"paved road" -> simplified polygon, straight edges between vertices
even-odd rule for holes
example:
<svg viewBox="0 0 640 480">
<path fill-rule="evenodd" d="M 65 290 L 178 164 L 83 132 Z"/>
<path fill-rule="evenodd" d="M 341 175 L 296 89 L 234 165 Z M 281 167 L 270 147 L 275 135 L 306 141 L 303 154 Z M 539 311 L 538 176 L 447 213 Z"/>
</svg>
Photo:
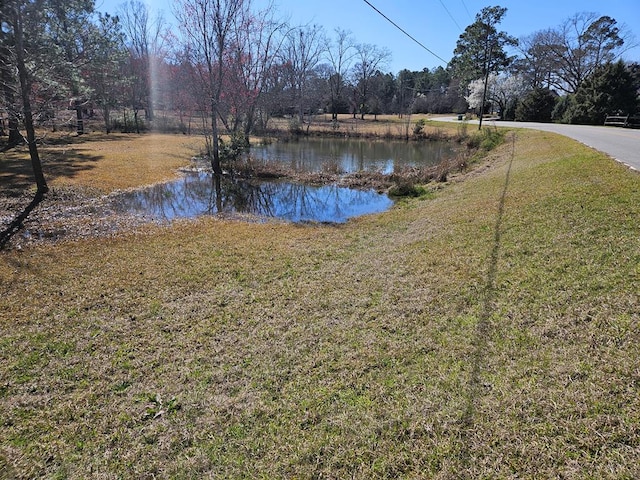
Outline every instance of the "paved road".
<svg viewBox="0 0 640 480">
<path fill-rule="evenodd" d="M 520 128 L 529 128 L 557 133 L 569 137 L 609 155 L 618 161 L 636 170 L 640 170 L 640 129 L 631 129 L 615 127 L 535 123 L 531 122 L 489 121 L 484 120 L 482 125 L 493 125 Z M 457 118 L 446 118 L 446 121 L 458 121 Z M 471 121 L 468 123 L 477 125 L 478 121 Z"/>
</svg>

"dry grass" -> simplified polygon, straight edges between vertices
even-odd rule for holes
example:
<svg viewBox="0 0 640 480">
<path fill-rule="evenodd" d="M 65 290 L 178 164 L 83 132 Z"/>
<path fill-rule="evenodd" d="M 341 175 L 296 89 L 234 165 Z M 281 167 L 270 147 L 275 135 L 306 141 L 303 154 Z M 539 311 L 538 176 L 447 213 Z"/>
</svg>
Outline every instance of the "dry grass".
<svg viewBox="0 0 640 480">
<path fill-rule="evenodd" d="M 326 134 L 344 136 L 368 136 L 380 138 L 413 138 L 413 128 L 420 119 L 425 121 L 424 133 L 420 138 L 433 138 L 437 139 L 454 137 L 459 134 L 459 125 L 455 123 L 437 122 L 437 118 L 424 114 L 405 115 L 401 117 L 397 115 L 378 115 L 376 119 L 371 115 L 366 115 L 364 121 L 358 116 L 354 119 L 352 115 L 344 114 L 339 114 L 337 124 L 332 122 L 330 114 L 313 116 L 310 121 L 306 116 L 306 123 L 299 126 L 302 131 L 318 134 Z M 287 131 L 291 125 L 292 119 L 284 118 L 272 118 L 269 123 L 269 127 L 281 131 Z"/>
<path fill-rule="evenodd" d="M 635 478 L 640 477 L 640 347 L 638 283 L 640 279 L 640 178 L 601 155 L 557 135 L 520 131 L 515 145 L 504 145 L 488 158 L 482 172 L 438 190 L 431 200 L 406 200 L 389 213 L 361 218 L 339 227 L 227 222 L 205 219 L 118 238 L 58 244 L 0 254 L 0 471 L 5 478 Z"/>
<path fill-rule="evenodd" d="M 190 158 L 200 153 L 204 143 L 200 137 L 192 137 L 162 134 L 135 135 L 90 133 L 80 137 L 48 134 L 40 148 L 40 153 L 47 180 L 53 187 L 65 185 L 88 187 L 107 193 L 120 189 L 125 189 L 166 180 L 175 177 L 177 168 L 188 164 Z M 23 189 L 32 183 L 31 167 L 26 146 L 3 154 L 3 161 L 8 164 L 0 170 L 0 179 L 4 184 Z"/>
</svg>

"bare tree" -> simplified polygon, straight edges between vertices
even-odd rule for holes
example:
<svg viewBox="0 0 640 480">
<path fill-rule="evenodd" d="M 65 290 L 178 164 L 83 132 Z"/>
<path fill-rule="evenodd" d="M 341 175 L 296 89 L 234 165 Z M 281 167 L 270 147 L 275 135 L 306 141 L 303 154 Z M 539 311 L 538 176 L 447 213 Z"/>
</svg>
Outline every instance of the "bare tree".
<svg viewBox="0 0 640 480">
<path fill-rule="evenodd" d="M 223 85 L 226 106 L 231 108 L 227 111 L 234 124 L 225 123 L 228 129 L 236 133 L 242 125 L 245 142 L 248 142 L 248 136 L 253 127 L 256 110 L 258 106 L 270 73 L 276 61 L 285 37 L 286 23 L 276 18 L 273 6 L 269 5 L 264 9 L 255 12 L 251 11 L 249 1 L 247 7 L 240 12 L 233 23 L 233 36 L 235 40 L 226 56 L 229 75 Z M 227 117 L 223 116 L 222 120 L 226 123 Z"/>
<path fill-rule="evenodd" d="M 154 94 L 157 89 L 157 77 L 155 73 L 159 65 L 163 63 L 166 57 L 165 52 L 166 25 L 162 13 L 158 13 L 155 18 L 151 18 L 149 6 L 139 0 L 130 0 L 119 9 L 118 14 L 121 21 L 130 55 L 131 101 L 137 125 L 137 117 L 139 109 L 144 108 L 147 119 L 154 120 Z"/>
<path fill-rule="evenodd" d="M 169 75 L 167 77 L 167 100 L 174 112 L 177 112 L 180 121 L 179 126 L 183 133 L 191 134 L 192 120 L 193 115 L 198 109 L 199 103 L 200 83 L 196 80 L 198 79 L 188 51 L 174 51 L 172 60 L 168 66 Z"/>
<path fill-rule="evenodd" d="M 512 70 L 523 77 L 532 89 L 541 88 L 545 86 L 549 88 L 551 81 L 551 73 L 553 69 L 553 57 L 551 48 L 548 46 L 552 43 L 548 39 L 554 34 L 549 30 L 541 30 L 519 40 L 519 47 L 522 57 L 514 61 Z"/>
<path fill-rule="evenodd" d="M 371 85 L 374 75 L 382 69 L 386 67 L 391 57 L 390 51 L 385 48 L 381 48 L 371 44 L 358 44 L 356 47 L 356 63 L 353 68 L 353 76 L 355 87 L 354 93 L 356 97 L 355 100 L 355 107 L 359 112 L 363 120 L 368 107 L 367 103 L 370 99 Z"/>
<path fill-rule="evenodd" d="M 292 90 L 294 94 L 300 121 L 304 122 L 304 112 L 307 106 L 307 86 L 311 75 L 318 64 L 324 51 L 326 42 L 324 38 L 324 32 L 322 27 L 317 25 L 306 25 L 291 29 L 288 33 L 283 51 L 283 63 L 287 63 L 291 69 Z"/>
<path fill-rule="evenodd" d="M 270 68 L 263 85 L 263 93 L 260 99 L 259 107 L 255 121 L 260 123 L 261 128 L 266 128 L 271 117 L 275 114 L 282 114 L 289 109 L 287 107 L 293 104 L 293 98 L 290 91 L 290 70 L 285 64 L 279 63 Z"/>
<path fill-rule="evenodd" d="M 574 15 L 563 22 L 559 27 L 537 32 L 530 37 L 523 49 L 525 70 L 534 73 L 534 81 L 540 86 L 541 79 L 546 79 L 547 85 L 568 93 L 575 93 L 582 83 L 596 68 L 614 60 L 624 52 L 624 46 L 632 43 L 631 36 L 624 27 L 619 27 L 615 19 L 607 16 L 599 16 L 594 13 L 583 12 Z"/>
<path fill-rule="evenodd" d="M 328 80 L 330 96 L 330 108 L 333 120 L 337 120 L 338 105 L 342 99 L 346 78 L 350 69 L 356 54 L 355 44 L 350 32 L 339 29 L 335 29 L 336 38 L 333 40 L 326 40 L 325 54 L 330 66 L 330 75 Z"/>
<path fill-rule="evenodd" d="M 221 108 L 222 87 L 229 70 L 225 66 L 225 57 L 234 44 L 238 41 L 235 37 L 234 23 L 237 17 L 243 16 L 248 10 L 249 2 L 244 0 L 177 0 L 175 13 L 184 37 L 185 49 L 191 55 L 191 61 L 195 68 L 204 95 L 208 103 L 211 125 L 210 136 L 206 136 L 209 155 L 213 171 L 217 174 L 222 174 L 220 162 L 220 141 L 218 124 Z"/>
</svg>

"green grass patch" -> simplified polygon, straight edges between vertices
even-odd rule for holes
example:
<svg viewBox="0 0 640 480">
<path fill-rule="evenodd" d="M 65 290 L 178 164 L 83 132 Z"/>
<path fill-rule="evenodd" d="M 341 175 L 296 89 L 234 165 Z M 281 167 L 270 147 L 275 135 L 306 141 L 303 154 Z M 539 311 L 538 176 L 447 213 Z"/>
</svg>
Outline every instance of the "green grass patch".
<svg viewBox="0 0 640 480">
<path fill-rule="evenodd" d="M 429 197 L 432 193 L 423 185 L 421 185 L 410 182 L 401 182 L 394 185 L 390 188 L 388 193 L 391 197 L 395 197 L 399 198 L 404 197 Z"/>
<path fill-rule="evenodd" d="M 573 478 L 634 478 L 640 476 L 640 328 L 638 286 L 640 282 L 640 177 L 605 157 L 558 135 L 518 131 L 514 143 L 509 134 L 467 178 L 430 193 L 428 200 L 410 198 L 388 213 L 364 217 L 340 226 L 305 226 L 274 223 L 258 224 L 203 219 L 125 236 L 36 247 L 0 253 L 0 467 L 18 478 Z"/>
</svg>

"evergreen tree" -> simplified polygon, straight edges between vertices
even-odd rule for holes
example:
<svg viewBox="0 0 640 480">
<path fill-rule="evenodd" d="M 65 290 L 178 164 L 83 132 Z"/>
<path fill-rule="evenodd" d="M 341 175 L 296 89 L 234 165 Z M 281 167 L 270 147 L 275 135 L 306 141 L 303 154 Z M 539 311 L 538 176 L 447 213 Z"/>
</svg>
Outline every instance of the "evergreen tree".
<svg viewBox="0 0 640 480">
<path fill-rule="evenodd" d="M 99 16 L 97 23 L 91 26 L 89 33 L 92 39 L 91 43 L 88 47 L 86 53 L 88 64 L 83 77 L 89 90 L 87 94 L 102 112 L 105 125 L 106 133 L 111 133 L 111 124 L 110 120 L 111 110 L 117 106 L 124 96 L 124 92 L 128 79 L 122 75 L 128 55 L 126 50 L 118 18 L 106 14 Z"/>
<path fill-rule="evenodd" d="M 498 73 L 508 67 L 513 60 L 505 51 L 505 47 L 518 45 L 518 40 L 504 32 L 498 32 L 496 26 L 500 23 L 506 12 L 506 7 L 486 7 L 477 15 L 474 23 L 468 26 L 458 39 L 453 58 L 449 64 L 452 76 L 461 82 L 461 86 L 464 90 L 471 81 L 485 77 L 490 73 Z"/>
<path fill-rule="evenodd" d="M 545 123 L 551 122 L 553 112 L 557 99 L 557 95 L 547 88 L 538 87 L 532 90 L 516 107 L 515 116 L 516 121 L 540 122 Z"/>
<path fill-rule="evenodd" d="M 632 74 L 623 61 L 613 63 L 608 63 L 596 69 L 590 76 L 585 79 L 572 98 L 564 119 L 568 123 L 601 125 L 609 114 L 628 114 L 636 112 L 638 105 L 638 87 Z"/>
</svg>

